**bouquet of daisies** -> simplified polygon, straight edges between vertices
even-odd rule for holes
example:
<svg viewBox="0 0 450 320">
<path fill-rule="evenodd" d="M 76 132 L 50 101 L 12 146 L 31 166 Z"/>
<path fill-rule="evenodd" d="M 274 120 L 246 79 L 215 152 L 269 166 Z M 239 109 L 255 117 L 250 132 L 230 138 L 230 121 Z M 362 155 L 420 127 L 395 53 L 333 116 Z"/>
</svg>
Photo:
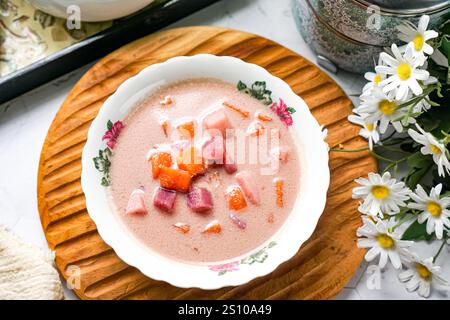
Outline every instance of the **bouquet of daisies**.
<svg viewBox="0 0 450 320">
<path fill-rule="evenodd" d="M 448 287 L 448 283 L 439 274 L 438 257 L 450 236 L 450 156 L 448 148 L 450 141 L 450 20 L 437 31 L 428 30 L 429 16 L 422 16 L 417 26 L 407 23 L 398 27 L 401 44 L 392 44 L 391 48 L 380 54 L 375 70 L 364 75 L 369 82 L 364 86 L 360 99 L 360 105 L 354 109 L 354 114 L 349 117 L 350 121 L 361 126 L 360 135 L 369 141 L 368 151 L 385 165 L 381 173 L 369 173 L 368 178 L 360 178 L 355 181 L 360 185 L 353 190 L 353 197 L 361 201 L 359 208 L 364 224 L 357 230 L 358 247 L 367 248 L 366 261 L 378 261 L 379 268 L 383 268 L 389 263 L 399 271 L 399 280 L 405 282 L 407 291 L 417 291 L 421 296 L 428 297 L 433 288 Z M 418 240 L 441 241 L 439 249 L 428 257 L 419 257 L 413 250 Z M 353 150 L 331 149 L 340 152 L 359 152 L 365 149 Z"/>
</svg>

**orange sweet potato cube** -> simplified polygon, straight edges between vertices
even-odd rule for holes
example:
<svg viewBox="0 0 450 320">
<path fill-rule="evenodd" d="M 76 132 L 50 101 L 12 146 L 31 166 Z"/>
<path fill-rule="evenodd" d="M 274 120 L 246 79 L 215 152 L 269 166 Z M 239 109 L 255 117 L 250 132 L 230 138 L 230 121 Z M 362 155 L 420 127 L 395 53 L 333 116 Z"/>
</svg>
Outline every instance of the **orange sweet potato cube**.
<svg viewBox="0 0 450 320">
<path fill-rule="evenodd" d="M 227 190 L 226 196 L 229 208 L 233 210 L 240 210 L 248 206 L 240 186 L 234 186 Z"/>
<path fill-rule="evenodd" d="M 152 174 L 153 178 L 157 178 L 159 176 L 161 167 L 170 167 L 172 164 L 172 157 L 170 153 L 164 152 L 159 152 L 154 154 L 153 154 L 149 160 L 151 164 L 151 166 Z"/>
<path fill-rule="evenodd" d="M 168 167 L 161 167 L 159 175 L 160 186 L 167 189 L 171 190 L 175 190 L 184 193 L 188 191 L 191 183 L 191 174 L 187 171 L 176 169 Z"/>
<path fill-rule="evenodd" d="M 206 168 L 201 152 L 195 147 L 191 146 L 183 150 L 177 160 L 177 163 L 179 168 L 188 172 L 193 176 L 203 173 L 206 169 Z"/>
<path fill-rule="evenodd" d="M 195 134 L 194 122 L 192 121 L 190 121 L 179 125 L 177 128 L 182 136 L 186 139 L 193 139 Z"/>
</svg>

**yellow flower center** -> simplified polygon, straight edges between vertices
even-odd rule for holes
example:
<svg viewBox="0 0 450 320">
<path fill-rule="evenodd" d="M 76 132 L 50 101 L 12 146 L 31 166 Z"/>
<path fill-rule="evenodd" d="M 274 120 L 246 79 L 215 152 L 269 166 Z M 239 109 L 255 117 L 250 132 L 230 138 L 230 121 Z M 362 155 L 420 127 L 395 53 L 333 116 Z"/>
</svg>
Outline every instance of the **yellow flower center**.
<svg viewBox="0 0 450 320">
<path fill-rule="evenodd" d="M 388 197 L 389 195 L 389 190 L 387 187 L 380 185 L 376 185 L 371 188 L 371 192 L 373 196 L 377 199 L 382 200 Z"/>
<path fill-rule="evenodd" d="M 429 201 L 427 205 L 427 210 L 431 215 L 435 217 L 439 217 L 440 216 L 442 212 L 442 208 L 440 204 L 436 202 L 432 201 Z"/>
<path fill-rule="evenodd" d="M 419 263 L 417 263 L 416 266 L 416 270 L 420 277 L 426 280 L 429 280 L 431 278 L 432 274 L 429 270 L 428 268 L 423 265 Z"/>
<path fill-rule="evenodd" d="M 374 129 L 374 125 L 373 123 L 369 123 L 365 125 L 365 128 L 369 131 L 373 131 Z"/>
<path fill-rule="evenodd" d="M 406 63 L 400 63 L 397 67 L 397 74 L 400 80 L 404 81 L 409 79 L 411 75 L 412 71 L 410 65 Z"/>
<path fill-rule="evenodd" d="M 396 110 L 397 105 L 396 104 L 394 101 L 385 100 L 381 100 L 383 101 L 379 102 L 379 109 L 383 114 L 388 116 L 393 114 Z"/>
<path fill-rule="evenodd" d="M 418 35 L 417 33 L 413 39 L 413 41 L 414 47 L 416 51 L 420 51 L 425 43 L 424 38 L 419 32 Z"/>
<path fill-rule="evenodd" d="M 381 233 L 376 236 L 376 239 L 381 247 L 385 249 L 390 249 L 394 247 L 395 246 L 395 242 L 394 241 L 391 237 L 386 234 L 381 234 Z"/>
<path fill-rule="evenodd" d="M 430 147 L 430 148 L 433 153 L 438 155 L 442 153 L 441 149 L 437 146 L 432 144 Z"/>
<path fill-rule="evenodd" d="M 373 81 L 374 83 L 374 84 L 378 85 L 382 80 L 382 79 L 381 75 L 377 74 L 376 74 Z"/>
</svg>

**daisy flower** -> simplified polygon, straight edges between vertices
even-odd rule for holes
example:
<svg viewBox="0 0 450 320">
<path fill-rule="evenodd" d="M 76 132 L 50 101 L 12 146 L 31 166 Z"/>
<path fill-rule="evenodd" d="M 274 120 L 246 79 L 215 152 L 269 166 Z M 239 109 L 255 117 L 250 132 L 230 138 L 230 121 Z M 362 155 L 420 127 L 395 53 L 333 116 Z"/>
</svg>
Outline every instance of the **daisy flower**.
<svg viewBox="0 0 450 320">
<path fill-rule="evenodd" d="M 410 241 L 400 240 L 400 236 L 396 231 L 391 231 L 394 223 L 393 218 L 390 222 L 376 219 L 365 216 L 363 216 L 363 225 L 357 231 L 357 236 L 360 237 L 357 242 L 358 248 L 370 248 L 367 252 L 365 256 L 366 261 L 370 262 L 379 256 L 379 262 L 378 264 L 380 268 L 384 268 L 389 259 L 396 270 L 402 267 L 402 257 L 406 254 L 407 250 L 414 242 Z"/>
<path fill-rule="evenodd" d="M 399 31 L 398 38 L 403 41 L 406 42 L 408 47 L 411 47 L 412 51 L 414 57 L 424 57 L 424 54 L 431 55 L 433 54 L 433 47 L 426 42 L 429 40 L 438 37 L 438 33 L 433 30 L 427 30 L 430 19 L 429 15 L 423 15 L 420 19 L 417 27 L 410 23 L 404 23 L 398 26 L 397 29 Z"/>
<path fill-rule="evenodd" d="M 362 90 L 363 94 L 369 92 L 374 88 L 381 88 L 380 85 L 381 82 L 386 78 L 384 74 L 377 73 L 371 72 L 366 72 L 364 75 L 365 79 L 369 81 L 363 88 Z"/>
<path fill-rule="evenodd" d="M 445 146 L 440 142 L 430 133 L 424 131 L 420 126 L 416 124 L 416 126 L 419 132 L 409 128 L 408 133 L 412 139 L 423 146 L 421 149 L 421 153 L 425 155 L 432 155 L 434 161 L 438 166 L 438 174 L 443 177 L 446 173 L 450 175 L 450 165 L 448 151 Z"/>
<path fill-rule="evenodd" d="M 356 108 L 355 112 L 366 117 L 366 121 L 373 123 L 379 121 L 379 129 L 380 133 L 385 133 L 390 122 L 398 132 L 403 132 L 403 125 L 398 119 L 405 115 L 405 108 L 398 108 L 401 102 L 394 99 L 391 99 L 379 89 L 374 89 L 371 94 L 365 97 L 361 96 L 361 105 Z"/>
<path fill-rule="evenodd" d="M 426 298 L 430 295 L 432 286 L 442 290 L 450 284 L 440 276 L 440 266 L 435 265 L 433 262 L 433 258 L 422 260 L 416 255 L 411 255 L 404 261 L 407 268 L 405 271 L 400 272 L 398 277 L 400 281 L 406 283 L 406 288 L 408 292 L 418 291 L 419 295 Z"/>
<path fill-rule="evenodd" d="M 362 96 L 370 94 L 371 90 L 375 88 L 381 88 L 380 83 L 386 78 L 384 74 L 379 73 L 375 72 L 366 72 L 364 75 L 365 79 L 369 81 L 363 88 L 362 91 Z M 384 64 L 381 58 L 379 57 L 378 61 L 378 65 L 384 65 Z"/>
<path fill-rule="evenodd" d="M 399 182 L 391 178 L 390 172 L 386 172 L 381 177 L 380 174 L 370 173 L 368 175 L 368 179 L 363 178 L 359 178 L 355 180 L 361 186 L 353 189 L 353 199 L 364 199 L 364 202 L 360 205 L 359 209 L 362 213 L 366 213 L 373 216 L 386 214 L 393 215 L 399 212 L 401 206 L 405 206 L 405 201 L 409 199 L 410 191 L 403 182 Z"/>
<path fill-rule="evenodd" d="M 379 142 L 380 138 L 380 136 L 377 130 L 377 121 L 373 122 L 373 123 L 368 121 L 363 117 L 359 115 L 350 115 L 348 118 L 349 121 L 362 127 L 359 133 L 361 136 L 368 140 L 369 144 L 369 147 L 372 151 L 373 147 L 374 142 L 375 144 Z"/>
<path fill-rule="evenodd" d="M 429 78 L 429 72 L 418 68 L 422 63 L 422 61 L 414 57 L 412 48 L 408 47 L 403 55 L 401 53 L 396 45 L 392 44 L 391 50 L 393 54 L 393 57 L 385 52 L 380 53 L 380 57 L 386 64 L 386 66 L 380 65 L 375 67 L 376 72 L 386 75 L 388 77 L 379 84 L 383 87 L 383 92 L 387 94 L 391 97 L 395 96 L 396 100 L 404 101 L 408 96 L 409 92 L 411 91 L 416 95 L 422 94 L 423 90 L 418 81 L 418 80 L 425 81 Z"/>
<path fill-rule="evenodd" d="M 450 205 L 450 197 L 442 197 L 441 199 L 442 184 L 440 184 L 432 188 L 430 194 L 427 194 L 421 185 L 418 185 L 416 191 L 410 195 L 414 202 L 408 204 L 409 207 L 415 209 L 423 211 L 418 215 L 418 222 L 421 224 L 427 221 L 426 230 L 429 235 L 435 232 L 438 239 L 442 239 L 443 236 L 444 226 L 450 229 L 450 210 L 448 209 Z"/>
</svg>

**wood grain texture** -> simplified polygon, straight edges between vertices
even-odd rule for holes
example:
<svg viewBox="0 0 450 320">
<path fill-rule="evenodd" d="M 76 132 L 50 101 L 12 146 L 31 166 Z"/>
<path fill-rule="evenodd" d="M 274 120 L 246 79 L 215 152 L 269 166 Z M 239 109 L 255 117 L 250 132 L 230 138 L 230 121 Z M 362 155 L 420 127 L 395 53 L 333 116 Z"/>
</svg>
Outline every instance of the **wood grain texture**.
<svg viewBox="0 0 450 320">
<path fill-rule="evenodd" d="M 331 147 L 342 143 L 349 148 L 362 148 L 367 142 L 358 136 L 359 128 L 349 123 L 346 118 L 351 112 L 351 102 L 335 82 L 317 67 L 302 57 L 276 43 L 255 35 L 233 30 L 213 27 L 190 27 L 163 31 L 143 38 L 117 50 L 101 60 L 84 75 L 73 89 L 57 114 L 50 128 L 42 150 L 38 178 L 38 203 L 41 220 L 50 248 L 56 251 L 57 267 L 65 278 L 69 277 L 68 267 L 75 265 L 81 269 L 81 287 L 74 292 L 83 299 L 325 299 L 333 297 L 343 288 L 359 265 L 364 252 L 356 247 L 355 229 L 361 224 L 356 201 L 351 199 L 351 190 L 354 185 L 354 179 L 376 169 L 376 163 L 367 152 L 353 153 L 330 153 L 331 182 L 326 208 L 312 237 L 305 243 L 295 257 L 281 265 L 270 275 L 256 279 L 245 285 L 211 291 L 196 289 L 180 289 L 163 282 L 147 278 L 136 269 L 127 265 L 119 259 L 111 248 L 103 242 L 86 210 L 84 196 L 80 185 L 81 155 L 89 126 L 106 98 L 113 93 L 122 82 L 152 64 L 164 61 L 173 56 L 207 53 L 234 56 L 266 68 L 269 72 L 285 80 L 306 102 L 319 123 L 326 125 L 329 131 L 328 141 Z"/>
</svg>

